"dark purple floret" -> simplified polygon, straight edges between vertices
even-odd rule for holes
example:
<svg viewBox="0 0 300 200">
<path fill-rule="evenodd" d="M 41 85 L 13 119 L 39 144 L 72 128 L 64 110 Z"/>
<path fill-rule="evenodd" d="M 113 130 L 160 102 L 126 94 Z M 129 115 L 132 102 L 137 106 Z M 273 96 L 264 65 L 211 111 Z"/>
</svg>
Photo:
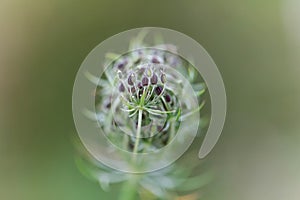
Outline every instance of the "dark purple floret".
<svg viewBox="0 0 300 200">
<path fill-rule="evenodd" d="M 161 82 L 164 83 L 166 82 L 166 76 L 167 75 L 163 74 L 161 76 Z"/>
<path fill-rule="evenodd" d="M 155 89 L 155 93 L 158 95 L 160 95 L 162 93 L 163 89 L 163 87 L 161 86 L 157 86 Z"/>
<path fill-rule="evenodd" d="M 171 102 L 171 96 L 168 94 L 166 94 L 165 97 L 166 102 L 169 102 L 167 103 Z"/>
<path fill-rule="evenodd" d="M 151 84 L 153 85 L 157 84 L 158 80 L 158 78 L 156 74 L 153 74 L 152 78 L 151 76 Z"/>
<path fill-rule="evenodd" d="M 119 62 L 118 67 L 119 70 L 123 70 L 125 65 L 124 63 L 120 63 Z"/>
<path fill-rule="evenodd" d="M 137 86 L 139 89 L 142 89 L 143 87 L 141 82 L 139 82 Z"/>
<path fill-rule="evenodd" d="M 145 86 L 147 86 L 149 83 L 149 79 L 147 77 L 143 77 L 142 81 L 142 85 Z"/>
<path fill-rule="evenodd" d="M 132 75 L 129 75 L 128 80 L 128 84 L 132 86 L 134 83 L 134 74 L 130 74 Z"/>
<path fill-rule="evenodd" d="M 128 62 L 127 60 L 120 62 L 117 66 L 119 70 L 124 70 L 124 69 Z"/>
<path fill-rule="evenodd" d="M 129 61 L 125 60 L 119 63 L 118 64 L 117 66 L 119 70 L 123 71 L 128 62 Z"/>
<path fill-rule="evenodd" d="M 119 91 L 122 92 L 126 91 L 125 90 L 125 88 L 122 82 L 119 87 Z"/>
<path fill-rule="evenodd" d="M 153 57 L 151 61 L 153 62 L 151 63 L 160 64 L 160 62 L 157 57 Z"/>
<path fill-rule="evenodd" d="M 131 93 L 135 93 L 136 91 L 135 87 L 132 87 L 131 89 Z"/>
</svg>

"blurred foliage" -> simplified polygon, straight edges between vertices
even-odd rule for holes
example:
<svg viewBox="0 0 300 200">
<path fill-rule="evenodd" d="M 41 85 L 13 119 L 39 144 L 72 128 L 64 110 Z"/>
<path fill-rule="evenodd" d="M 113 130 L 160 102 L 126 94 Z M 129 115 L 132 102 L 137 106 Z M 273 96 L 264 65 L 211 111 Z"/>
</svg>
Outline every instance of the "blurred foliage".
<svg viewBox="0 0 300 200">
<path fill-rule="evenodd" d="M 202 197 L 211 200 L 259 200 L 299 199 L 300 164 L 299 159 L 299 116 L 300 112 L 299 61 L 299 43 L 287 33 L 285 15 L 293 14 L 288 31 L 295 33 L 298 26 L 291 21 L 299 19 L 297 9 L 297 1 L 290 0 L 216 1 L 114 1 L 101 1 L 55 0 L 51 1 L 21 0 L 2 0 L 0 8 L 0 90 L 0 199 L 23 200 L 43 199 L 48 200 L 107 199 L 106 193 L 99 190 L 99 186 L 88 180 L 79 173 L 74 162 L 74 150 L 70 140 L 75 132 L 72 116 L 71 105 L 72 88 L 76 73 L 82 61 L 91 49 L 109 36 L 131 28 L 147 26 L 159 26 L 174 29 L 189 35 L 205 47 L 217 64 L 224 79 L 228 100 L 228 110 L 226 124 L 220 140 L 214 150 L 204 162 L 218 170 L 217 178 Z M 112 199 L 116 199 L 117 195 L 113 189 L 110 193 Z M 190 157 L 199 162 L 196 153 Z M 193 145 L 192 149 L 198 150 L 198 145 Z M 291 3 L 290 7 L 285 7 L 287 2 Z"/>
<path fill-rule="evenodd" d="M 175 199 L 183 196 L 190 195 L 199 199 L 201 194 L 199 190 L 213 181 L 213 173 L 211 169 L 204 168 L 188 156 L 182 157 L 181 164 L 175 163 L 163 169 L 152 172 L 141 174 L 134 174 L 121 172 L 110 168 L 97 161 L 87 152 L 78 139 L 74 139 L 74 145 L 77 149 L 76 164 L 81 173 L 90 180 L 100 183 L 101 188 L 111 194 L 111 191 L 114 184 L 118 183 L 122 183 L 121 189 L 117 192 L 119 196 L 118 199 L 123 200 L 143 199 L 147 200 L 156 199 Z M 201 167 L 201 174 L 197 173 L 199 167 Z M 189 167 L 182 164 L 182 163 L 189 163 Z"/>
</svg>

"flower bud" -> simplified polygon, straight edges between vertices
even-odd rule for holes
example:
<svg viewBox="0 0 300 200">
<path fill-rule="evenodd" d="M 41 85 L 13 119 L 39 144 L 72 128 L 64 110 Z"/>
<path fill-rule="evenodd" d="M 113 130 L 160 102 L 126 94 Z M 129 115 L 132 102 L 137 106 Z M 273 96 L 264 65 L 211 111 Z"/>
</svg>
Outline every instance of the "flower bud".
<svg viewBox="0 0 300 200">
<path fill-rule="evenodd" d="M 133 72 L 130 76 L 129 74 L 128 80 L 128 84 L 132 86 L 134 83 L 135 79 L 135 75 Z"/>
<path fill-rule="evenodd" d="M 139 89 L 142 89 L 143 87 L 141 82 L 139 82 L 137 86 Z"/>
<path fill-rule="evenodd" d="M 168 94 L 166 94 L 165 97 L 165 99 L 167 103 L 171 102 L 171 96 Z"/>
<path fill-rule="evenodd" d="M 164 74 L 162 74 L 161 77 L 161 82 L 164 83 L 168 80 L 166 80 L 166 75 Z"/>
<path fill-rule="evenodd" d="M 117 68 L 120 70 L 124 70 L 124 69 L 128 62 L 129 61 L 125 60 L 117 64 Z"/>
<path fill-rule="evenodd" d="M 132 94 L 136 92 L 136 91 L 135 87 L 131 87 L 130 91 L 131 91 Z"/>
<path fill-rule="evenodd" d="M 155 89 L 155 93 L 158 95 L 160 95 L 161 94 L 163 90 L 162 86 L 157 86 Z"/>
<path fill-rule="evenodd" d="M 119 63 L 121 64 L 118 64 L 118 69 L 121 70 L 124 68 L 124 64 L 123 63 Z"/>
<path fill-rule="evenodd" d="M 142 81 L 142 85 L 145 86 L 147 86 L 149 83 L 149 79 L 147 77 L 143 77 Z"/>
<path fill-rule="evenodd" d="M 158 80 L 158 78 L 156 74 L 153 74 L 152 78 L 151 76 L 151 84 L 153 85 L 157 84 Z"/>
<path fill-rule="evenodd" d="M 125 88 L 122 82 L 119 86 L 119 90 L 120 92 L 124 92 L 125 90 Z"/>
<path fill-rule="evenodd" d="M 159 58 L 154 56 L 151 61 L 151 62 L 156 64 L 160 64 Z"/>
</svg>

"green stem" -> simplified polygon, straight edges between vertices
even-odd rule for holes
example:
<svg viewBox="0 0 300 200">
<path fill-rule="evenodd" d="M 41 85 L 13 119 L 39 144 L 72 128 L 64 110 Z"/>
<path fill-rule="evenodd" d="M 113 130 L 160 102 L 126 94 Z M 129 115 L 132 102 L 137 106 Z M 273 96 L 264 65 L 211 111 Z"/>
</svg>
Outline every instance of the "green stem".
<svg viewBox="0 0 300 200">
<path fill-rule="evenodd" d="M 120 193 L 119 200 L 135 200 L 136 198 L 137 192 L 138 190 L 137 185 L 138 181 L 137 177 L 133 176 L 131 176 L 127 182 L 123 183 Z"/>
<path fill-rule="evenodd" d="M 134 148 L 133 153 L 137 153 L 139 143 L 140 139 L 141 130 L 142 116 L 142 111 L 143 113 L 142 109 L 139 109 L 138 118 L 137 132 L 136 137 Z"/>
</svg>

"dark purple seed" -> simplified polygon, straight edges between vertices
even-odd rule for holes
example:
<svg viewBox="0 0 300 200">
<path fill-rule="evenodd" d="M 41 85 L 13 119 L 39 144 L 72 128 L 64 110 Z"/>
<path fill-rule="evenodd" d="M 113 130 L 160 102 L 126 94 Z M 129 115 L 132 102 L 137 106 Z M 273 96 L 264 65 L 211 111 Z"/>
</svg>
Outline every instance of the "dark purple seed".
<svg viewBox="0 0 300 200">
<path fill-rule="evenodd" d="M 166 76 L 167 75 L 163 74 L 161 76 L 161 82 L 164 83 L 166 82 Z"/>
<path fill-rule="evenodd" d="M 143 77 L 142 81 L 142 85 L 145 86 L 147 86 L 149 83 L 149 79 L 147 77 Z"/>
<path fill-rule="evenodd" d="M 125 66 L 129 63 L 127 62 L 129 61 L 125 60 L 121 62 L 120 62 L 117 66 L 119 70 L 124 70 Z"/>
<path fill-rule="evenodd" d="M 119 63 L 118 66 L 117 66 L 119 70 L 123 70 L 125 65 L 123 64 L 125 63 Z"/>
<path fill-rule="evenodd" d="M 153 57 L 151 61 L 153 62 L 151 63 L 159 64 L 161 62 L 157 59 L 159 58 Z"/>
<path fill-rule="evenodd" d="M 169 102 L 171 101 L 171 97 L 168 93 L 165 97 L 166 102 L 170 103 Z"/>
<path fill-rule="evenodd" d="M 136 91 L 135 87 L 132 87 L 131 89 L 131 93 L 135 93 Z"/>
<path fill-rule="evenodd" d="M 122 82 L 119 87 L 119 91 L 122 92 L 126 91 L 125 90 L 125 88 Z"/>
<path fill-rule="evenodd" d="M 134 76 L 132 73 L 128 78 L 128 84 L 132 86 L 134 83 Z"/>
<path fill-rule="evenodd" d="M 158 95 L 160 95 L 161 94 L 163 90 L 162 86 L 157 86 L 155 89 L 155 93 Z"/>
<path fill-rule="evenodd" d="M 153 74 L 152 78 L 151 76 L 151 84 L 153 85 L 157 84 L 158 80 L 158 78 L 156 74 Z"/>
<path fill-rule="evenodd" d="M 125 64 L 126 63 L 122 62 L 117 65 L 118 69 L 123 71 L 125 66 Z"/>
<path fill-rule="evenodd" d="M 139 89 L 142 89 L 143 87 L 141 82 L 139 82 L 137 86 Z"/>
</svg>

